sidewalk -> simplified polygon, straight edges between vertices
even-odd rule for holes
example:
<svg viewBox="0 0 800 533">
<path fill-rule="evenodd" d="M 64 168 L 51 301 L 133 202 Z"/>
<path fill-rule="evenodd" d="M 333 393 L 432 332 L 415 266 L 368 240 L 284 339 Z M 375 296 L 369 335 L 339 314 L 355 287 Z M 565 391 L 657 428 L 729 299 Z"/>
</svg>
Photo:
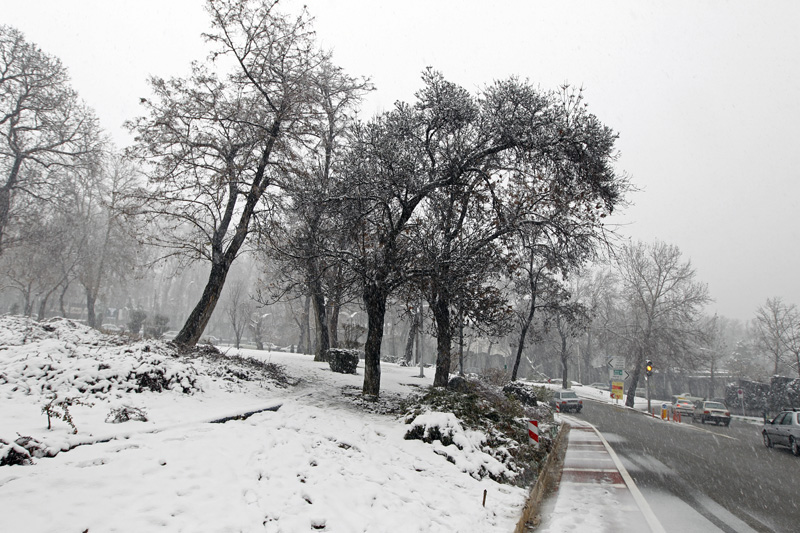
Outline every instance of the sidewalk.
<svg viewBox="0 0 800 533">
<path fill-rule="evenodd" d="M 579 532 L 585 531 L 622 533 L 629 532 L 639 533 L 643 532 L 664 533 L 664 529 L 658 521 L 614 451 L 594 426 L 577 418 L 561 415 L 564 422 L 570 426 L 561 475 L 555 475 L 556 482 L 553 492 L 544 499 L 540 508 L 541 524 L 535 529 L 536 533 Z"/>
</svg>

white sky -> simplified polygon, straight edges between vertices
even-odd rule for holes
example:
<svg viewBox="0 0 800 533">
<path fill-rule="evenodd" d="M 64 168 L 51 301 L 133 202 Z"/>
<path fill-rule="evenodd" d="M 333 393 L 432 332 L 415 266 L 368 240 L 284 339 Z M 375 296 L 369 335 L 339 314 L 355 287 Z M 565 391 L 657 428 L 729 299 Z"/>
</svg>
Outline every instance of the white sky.
<svg viewBox="0 0 800 533">
<path fill-rule="evenodd" d="M 364 106 L 367 115 L 389 108 L 396 99 L 410 100 L 420 85 L 419 74 L 428 65 L 471 91 L 514 74 L 550 90 L 565 82 L 584 87 L 590 110 L 620 134 L 618 171 L 628 173 L 640 191 L 630 198 L 635 203 L 614 220 L 625 225 L 621 233 L 649 242 L 657 238 L 678 246 L 690 258 L 715 300 L 708 311 L 747 321 L 768 297 L 781 296 L 788 302 L 800 304 L 800 251 L 798 244 L 800 84 L 800 3 L 792 0 L 729 1 L 551 1 L 515 0 L 493 3 L 469 0 L 378 2 L 363 0 L 292 0 L 287 6 L 308 5 L 323 45 L 334 50 L 334 59 L 351 74 L 371 76 L 377 90 Z M 129 141 L 119 124 L 137 115 L 139 98 L 150 95 L 145 81 L 149 75 L 169 76 L 186 74 L 190 60 L 206 57 L 200 34 L 208 27 L 201 0 L 32 0 L 9 2 L 0 11 L 0 23 L 14 25 L 46 51 L 61 58 L 72 74 L 73 84 L 121 145 Z"/>
</svg>

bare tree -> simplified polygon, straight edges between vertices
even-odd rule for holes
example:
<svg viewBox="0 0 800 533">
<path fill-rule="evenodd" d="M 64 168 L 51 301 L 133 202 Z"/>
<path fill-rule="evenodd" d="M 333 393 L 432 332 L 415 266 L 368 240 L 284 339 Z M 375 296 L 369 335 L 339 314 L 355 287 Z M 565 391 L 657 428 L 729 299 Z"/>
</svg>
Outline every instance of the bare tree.
<svg viewBox="0 0 800 533">
<path fill-rule="evenodd" d="M 659 346 L 685 347 L 702 334 L 699 324 L 700 314 L 703 308 L 710 300 L 706 285 L 695 281 L 695 273 L 690 261 L 683 262 L 680 250 L 675 246 L 657 241 L 651 244 L 631 241 L 622 248 L 617 258 L 617 263 L 626 311 L 623 318 L 625 334 L 633 353 L 633 366 L 629 390 L 626 400 L 628 406 L 633 407 L 634 395 L 645 361 L 652 360 L 658 365 L 667 365 L 669 361 L 659 357 Z"/>
<path fill-rule="evenodd" d="M 251 317 L 253 310 L 246 288 L 246 283 L 242 280 L 236 280 L 230 287 L 225 312 L 234 335 L 235 347 L 239 349 L 244 332 L 251 325 Z"/>
<path fill-rule="evenodd" d="M 794 304 L 790 307 L 789 316 L 789 326 L 787 330 L 785 345 L 788 352 L 793 356 L 794 360 L 792 364 L 800 377 L 800 312 Z"/>
<path fill-rule="evenodd" d="M 228 273 L 251 231 L 253 218 L 271 187 L 275 186 L 294 157 L 294 145 L 304 126 L 303 118 L 312 111 L 309 90 L 314 71 L 325 58 L 315 47 L 309 19 L 305 12 L 295 19 L 278 13 L 275 0 L 207 0 L 206 6 L 212 20 L 212 32 L 204 36 L 215 47 L 207 63 L 193 63 L 191 76 L 185 78 L 151 80 L 154 97 L 142 101 L 149 114 L 130 124 L 138 135 L 138 153 L 150 162 L 150 188 L 140 198 L 146 202 L 143 211 L 160 224 L 154 243 L 193 259 L 204 259 L 210 263 L 209 277 L 202 295 L 174 342 L 193 346 L 199 339 L 217 304 Z M 217 73 L 215 67 L 231 67 L 227 73 Z"/>
<path fill-rule="evenodd" d="M 368 82 L 347 75 L 326 60 L 310 79 L 309 97 L 314 99 L 315 112 L 306 118 L 306 134 L 302 147 L 297 150 L 298 157 L 289 168 L 291 179 L 287 179 L 283 187 L 286 199 L 282 204 L 285 208 L 278 223 L 266 225 L 262 238 L 270 244 L 267 253 L 281 262 L 285 292 L 293 289 L 310 295 L 317 328 L 315 361 L 324 361 L 332 343 L 336 342 L 339 309 L 351 296 L 352 276 L 348 277 L 334 254 L 326 253 L 329 248 L 343 246 L 339 239 L 347 235 L 330 231 L 330 218 L 336 214 L 335 200 L 332 196 L 332 183 L 337 177 L 339 161 L 346 146 L 347 135 L 355 119 L 355 111 L 364 93 L 371 88 Z"/>
<path fill-rule="evenodd" d="M 80 101 L 76 92 L 71 88 L 68 73 L 58 59 L 45 53 L 35 45 L 27 41 L 22 33 L 11 27 L 0 24 L 0 173 L 0 253 L 7 242 L 9 225 L 12 221 L 17 195 L 49 196 L 52 183 L 52 171 L 58 167 L 80 165 L 84 159 L 96 152 L 100 145 L 99 127 L 93 113 Z"/>
<path fill-rule="evenodd" d="M 100 327 L 95 306 L 101 293 L 111 281 L 122 281 L 135 270 L 139 248 L 135 235 L 136 229 L 128 215 L 129 209 L 128 199 L 131 191 L 138 185 L 139 175 L 127 160 L 117 155 L 109 154 L 95 165 L 75 174 L 76 211 L 78 216 L 75 225 L 76 237 L 83 243 L 76 267 L 77 279 L 84 290 L 87 309 L 87 324 L 91 327 Z"/>
<path fill-rule="evenodd" d="M 778 375 L 781 368 L 789 351 L 788 346 L 794 346 L 792 339 L 795 328 L 792 323 L 796 321 L 797 310 L 794 305 L 787 305 L 780 297 L 768 298 L 766 303 L 758 308 L 756 312 L 756 326 L 758 346 L 761 350 L 768 354 L 773 364 L 773 375 Z"/>
</svg>

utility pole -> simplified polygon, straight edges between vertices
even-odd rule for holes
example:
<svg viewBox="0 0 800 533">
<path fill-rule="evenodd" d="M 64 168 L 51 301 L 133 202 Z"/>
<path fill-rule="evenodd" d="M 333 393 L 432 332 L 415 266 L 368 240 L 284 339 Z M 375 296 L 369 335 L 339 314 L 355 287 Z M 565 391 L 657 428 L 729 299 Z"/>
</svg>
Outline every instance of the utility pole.
<svg viewBox="0 0 800 533">
<path fill-rule="evenodd" d="M 646 383 L 647 408 L 647 412 L 650 413 L 651 411 L 651 400 L 650 383 L 649 378 L 651 377 L 653 370 L 653 364 L 651 360 L 647 360 L 645 369 L 646 371 L 645 377 Z"/>
</svg>

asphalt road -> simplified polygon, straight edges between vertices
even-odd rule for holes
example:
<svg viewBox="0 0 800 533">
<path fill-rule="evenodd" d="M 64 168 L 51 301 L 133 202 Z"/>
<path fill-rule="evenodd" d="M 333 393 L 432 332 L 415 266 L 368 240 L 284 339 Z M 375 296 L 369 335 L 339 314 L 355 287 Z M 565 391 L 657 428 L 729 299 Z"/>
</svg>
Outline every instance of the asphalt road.
<svg viewBox="0 0 800 533">
<path fill-rule="evenodd" d="M 761 443 L 760 426 L 734 420 L 729 427 L 692 423 L 690 419 L 682 423 L 664 422 L 614 406 L 584 400 L 584 411 L 578 416 L 595 425 L 622 459 L 638 487 L 646 494 L 665 494 L 665 500 L 677 498 L 699 515 L 722 531 L 733 533 L 751 530 L 769 532 L 800 532 L 800 458 L 793 456 L 788 448 L 777 447 L 769 450 Z M 681 513 L 681 507 L 676 507 L 674 513 Z"/>
</svg>

